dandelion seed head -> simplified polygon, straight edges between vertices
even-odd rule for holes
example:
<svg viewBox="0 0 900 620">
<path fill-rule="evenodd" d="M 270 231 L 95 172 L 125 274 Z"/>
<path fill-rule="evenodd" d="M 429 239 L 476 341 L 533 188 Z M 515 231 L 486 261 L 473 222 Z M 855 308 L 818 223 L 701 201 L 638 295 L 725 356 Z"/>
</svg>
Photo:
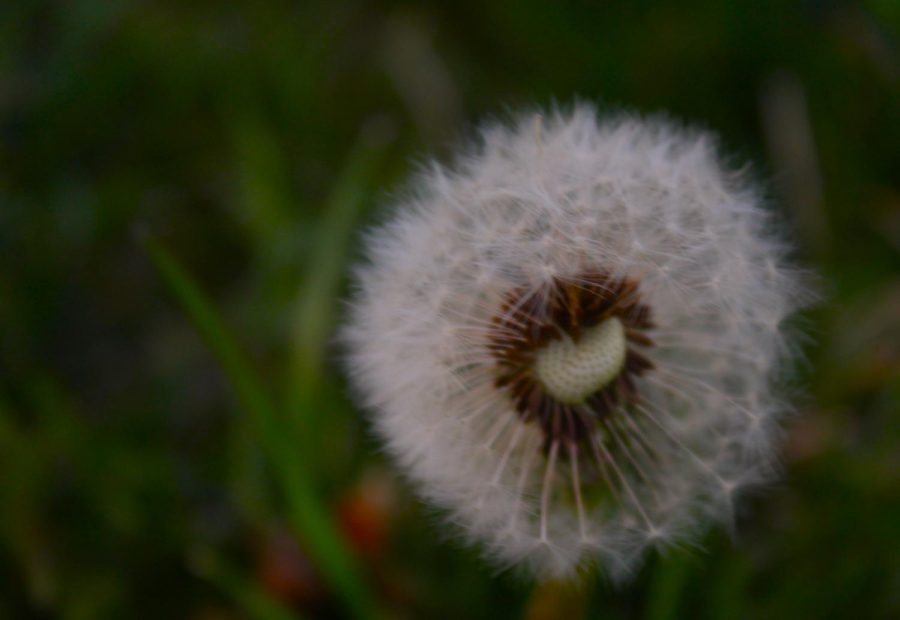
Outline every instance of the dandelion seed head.
<svg viewBox="0 0 900 620">
<path fill-rule="evenodd" d="M 520 566 L 539 577 L 566 577 L 596 565 L 616 579 L 628 577 L 647 548 L 689 542 L 710 521 L 731 519 L 734 494 L 770 475 L 780 416 L 789 409 L 779 395 L 777 376 L 795 354 L 784 328 L 786 319 L 810 299 L 803 276 L 786 261 L 787 250 L 747 175 L 722 166 L 712 136 L 667 121 L 620 115 L 600 121 L 592 107 L 583 105 L 536 120 L 533 115 L 484 128 L 478 141 L 451 166 L 430 165 L 416 177 L 385 223 L 367 234 L 366 261 L 357 267 L 350 316 L 342 332 L 354 387 L 370 411 L 385 445 L 425 498 L 443 508 L 459 532 L 501 566 Z"/>
</svg>

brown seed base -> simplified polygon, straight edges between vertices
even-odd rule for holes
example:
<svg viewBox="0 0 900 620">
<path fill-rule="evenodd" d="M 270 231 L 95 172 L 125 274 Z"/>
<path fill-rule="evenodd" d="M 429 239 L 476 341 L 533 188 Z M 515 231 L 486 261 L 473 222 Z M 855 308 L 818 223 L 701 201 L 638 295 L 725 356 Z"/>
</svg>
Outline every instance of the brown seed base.
<svg viewBox="0 0 900 620">
<path fill-rule="evenodd" d="M 510 292 L 493 320 L 489 349 L 496 362 L 497 375 L 495 386 L 507 390 L 522 421 L 538 423 L 544 436 L 544 452 L 555 442 L 570 446 L 586 442 L 599 424 L 618 410 L 620 405 L 635 402 L 638 396 L 634 378 L 653 368 L 652 362 L 634 347 L 651 347 L 653 343 L 645 332 L 653 327 L 650 308 L 640 302 L 637 281 L 615 278 L 601 272 L 592 272 L 565 279 L 555 279 L 550 285 L 538 290 L 517 289 Z M 599 324 L 612 317 L 617 317 L 625 328 L 627 348 L 624 366 L 618 376 L 605 386 L 592 394 L 580 406 L 562 403 L 547 393 L 533 371 L 536 353 L 549 342 L 567 335 L 577 342 L 584 330 Z"/>
</svg>

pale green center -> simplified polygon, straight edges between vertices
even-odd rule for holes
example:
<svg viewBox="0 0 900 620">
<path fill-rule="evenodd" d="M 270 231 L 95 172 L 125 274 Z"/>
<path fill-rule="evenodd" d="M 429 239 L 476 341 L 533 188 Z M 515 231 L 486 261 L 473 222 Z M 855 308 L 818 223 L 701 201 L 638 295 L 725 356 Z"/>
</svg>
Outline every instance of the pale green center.
<svg viewBox="0 0 900 620">
<path fill-rule="evenodd" d="M 570 338 L 553 340 L 537 351 L 534 368 L 538 379 L 548 393 L 558 401 L 568 404 L 578 404 L 584 402 L 586 398 L 611 382 L 623 368 L 626 356 L 626 337 L 624 327 L 618 318 L 612 317 L 595 326 L 583 331 L 577 343 Z"/>
</svg>

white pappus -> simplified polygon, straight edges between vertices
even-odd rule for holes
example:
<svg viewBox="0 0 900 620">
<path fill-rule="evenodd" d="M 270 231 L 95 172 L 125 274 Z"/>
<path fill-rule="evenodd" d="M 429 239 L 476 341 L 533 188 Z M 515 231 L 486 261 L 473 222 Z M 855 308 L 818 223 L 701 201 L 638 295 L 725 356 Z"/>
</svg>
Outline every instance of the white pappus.
<svg viewBox="0 0 900 620">
<path fill-rule="evenodd" d="M 350 313 L 342 332 L 352 382 L 386 446 L 426 499 L 445 509 L 449 521 L 500 566 L 523 566 L 538 578 L 562 578 L 595 565 L 615 579 L 627 576 L 648 547 L 688 540 L 712 520 L 730 522 L 736 492 L 771 476 L 780 415 L 789 408 L 778 394 L 779 378 L 794 355 L 784 320 L 810 299 L 803 275 L 786 261 L 787 246 L 774 231 L 758 190 L 745 175 L 722 166 L 713 136 L 662 119 L 620 114 L 601 120 L 589 104 L 547 115 L 524 114 L 509 124 L 493 124 L 450 166 L 433 164 L 413 178 L 409 193 L 367 237 L 365 261 L 356 268 Z"/>
</svg>

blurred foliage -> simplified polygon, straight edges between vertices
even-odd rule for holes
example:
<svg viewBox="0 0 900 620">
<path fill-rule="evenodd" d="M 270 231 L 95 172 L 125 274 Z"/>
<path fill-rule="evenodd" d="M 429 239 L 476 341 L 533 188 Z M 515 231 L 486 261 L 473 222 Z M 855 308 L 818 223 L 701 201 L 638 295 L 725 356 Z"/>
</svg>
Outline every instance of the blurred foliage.
<svg viewBox="0 0 900 620">
<path fill-rule="evenodd" d="M 211 3 L 6 0 L 0 14 L 0 618 L 233 618 L 346 617 L 865 618 L 900 617 L 900 7 L 896 0 L 736 0 L 732 2 L 588 1 Z M 498 574 L 447 536 L 385 462 L 347 396 L 330 343 L 357 231 L 425 153 L 445 155 L 473 122 L 517 106 L 571 101 L 575 96 L 647 112 L 662 111 L 720 132 L 727 151 L 756 163 L 757 174 L 772 181 L 774 205 L 801 240 L 801 259 L 820 273 L 826 301 L 808 317 L 809 359 L 796 383 L 809 387 L 786 438 L 784 483 L 748 503 L 735 540 L 712 532 L 703 546 L 655 557 L 630 585 L 618 588 L 599 581 L 576 591 L 552 583 L 535 589 L 512 574 Z"/>
</svg>

